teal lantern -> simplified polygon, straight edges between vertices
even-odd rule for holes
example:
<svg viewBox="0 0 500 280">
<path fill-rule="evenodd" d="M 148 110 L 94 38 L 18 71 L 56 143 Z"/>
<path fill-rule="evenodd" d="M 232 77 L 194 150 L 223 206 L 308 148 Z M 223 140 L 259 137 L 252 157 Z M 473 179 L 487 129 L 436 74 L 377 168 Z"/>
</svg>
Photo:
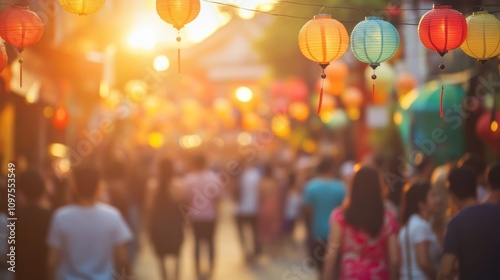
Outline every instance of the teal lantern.
<svg viewBox="0 0 500 280">
<path fill-rule="evenodd" d="M 373 70 L 372 80 L 376 79 L 375 69 L 380 65 L 380 63 L 388 60 L 394 56 L 398 49 L 400 40 L 397 30 L 392 24 L 379 17 L 368 17 L 364 20 L 356 25 L 351 34 L 351 49 L 357 59 L 368 64 Z M 372 86 L 372 93 L 375 94 L 375 83 Z"/>
</svg>

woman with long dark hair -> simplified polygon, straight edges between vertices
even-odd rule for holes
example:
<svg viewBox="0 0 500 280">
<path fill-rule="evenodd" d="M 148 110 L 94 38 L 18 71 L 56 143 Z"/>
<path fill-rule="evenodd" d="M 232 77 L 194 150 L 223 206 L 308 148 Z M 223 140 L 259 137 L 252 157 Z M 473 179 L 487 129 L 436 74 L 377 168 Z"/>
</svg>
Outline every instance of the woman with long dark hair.
<svg viewBox="0 0 500 280">
<path fill-rule="evenodd" d="M 382 179 L 378 171 L 371 167 L 363 167 L 356 172 L 353 180 L 350 195 L 344 206 L 338 208 L 333 211 L 330 222 L 331 227 L 323 276 L 323 280 L 330 280 L 334 275 L 339 274 L 341 279 L 398 279 L 398 265 L 397 224 L 395 218 L 384 206 L 383 187 Z M 341 259 L 340 272 L 335 271 L 337 262 L 340 255 L 342 255 Z"/>
<path fill-rule="evenodd" d="M 175 264 L 174 279 L 179 279 L 179 271 L 180 263 L 179 256 L 184 234 L 183 229 L 183 218 L 179 210 L 178 206 L 181 201 L 182 196 L 174 191 L 172 180 L 174 175 L 172 161 L 165 159 L 159 162 L 158 169 L 158 184 L 156 192 L 154 194 L 154 199 L 152 207 L 150 231 L 150 237 L 156 254 L 160 263 L 162 279 L 167 280 L 167 273 L 165 259 L 168 256 L 173 257 Z"/>
<path fill-rule="evenodd" d="M 439 267 L 439 260 L 440 252 L 438 244 L 438 240 L 429 221 L 431 217 L 439 212 L 439 197 L 436 191 L 432 189 L 428 182 L 414 182 L 416 183 L 406 185 L 402 194 L 401 217 L 401 229 L 398 237 L 401 250 L 402 265 L 400 275 L 402 280 L 418 280 L 435 279 L 437 275 L 437 270 Z"/>
</svg>

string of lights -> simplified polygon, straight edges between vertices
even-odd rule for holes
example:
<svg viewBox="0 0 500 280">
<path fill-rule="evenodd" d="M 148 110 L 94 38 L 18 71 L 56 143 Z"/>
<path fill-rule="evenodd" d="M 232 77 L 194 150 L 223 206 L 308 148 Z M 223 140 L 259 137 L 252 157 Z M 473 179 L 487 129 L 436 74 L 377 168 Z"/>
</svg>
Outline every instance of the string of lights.
<svg viewBox="0 0 500 280">
<path fill-rule="evenodd" d="M 266 11 L 255 9 L 239 6 L 234 4 L 226 3 L 214 0 L 201 0 L 205 2 L 227 7 L 263 14 L 265 14 L 273 16 L 291 18 L 295 19 L 310 20 L 310 17 L 299 16 L 274 12 Z M 382 9 L 362 8 L 351 7 L 343 6 L 330 6 L 326 5 L 305 3 L 293 1 L 285 0 L 281 0 L 275 4 L 290 4 L 309 7 L 316 7 L 322 9 L 338 9 L 360 11 L 383 11 L 387 10 L 386 8 Z M 467 8 L 472 8 L 483 9 L 486 7 L 500 7 L 500 4 L 489 4 L 491 5 L 473 6 L 467 6 Z M 399 8 L 399 10 L 416 11 L 427 11 L 430 9 L 410 8 Z M 418 23 L 410 22 L 400 22 L 399 25 L 418 26 Z M 339 20 L 340 22 L 345 23 L 357 23 L 360 21 L 343 20 Z M 496 11 L 489 11 L 492 12 L 498 12 Z"/>
</svg>

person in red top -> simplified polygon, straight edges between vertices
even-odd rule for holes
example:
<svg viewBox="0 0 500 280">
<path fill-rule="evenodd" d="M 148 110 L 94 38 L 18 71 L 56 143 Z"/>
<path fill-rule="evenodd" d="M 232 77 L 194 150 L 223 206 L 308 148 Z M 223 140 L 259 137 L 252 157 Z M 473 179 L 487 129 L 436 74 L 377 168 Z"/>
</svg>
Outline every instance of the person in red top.
<svg viewBox="0 0 500 280">
<path fill-rule="evenodd" d="M 334 210 L 331 216 L 331 227 L 323 275 L 324 280 L 332 279 L 333 275 L 339 274 L 341 279 L 398 279 L 398 270 L 399 264 L 398 257 L 397 224 L 395 218 L 385 207 L 382 188 L 383 186 L 381 177 L 378 171 L 371 167 L 363 167 L 354 175 L 350 196 L 345 205 Z M 335 272 L 337 260 L 341 258 L 340 272 Z"/>
</svg>

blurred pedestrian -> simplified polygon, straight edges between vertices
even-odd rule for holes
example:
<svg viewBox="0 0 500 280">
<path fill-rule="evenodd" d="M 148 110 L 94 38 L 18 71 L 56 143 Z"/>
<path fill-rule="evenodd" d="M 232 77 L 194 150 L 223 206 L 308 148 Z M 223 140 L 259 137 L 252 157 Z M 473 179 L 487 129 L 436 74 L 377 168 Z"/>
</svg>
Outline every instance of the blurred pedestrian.
<svg viewBox="0 0 500 280">
<path fill-rule="evenodd" d="M 273 168 L 268 162 L 263 168 L 262 177 L 259 184 L 260 200 L 260 207 L 258 216 L 259 230 L 259 239 L 263 247 L 263 251 L 268 251 L 272 255 L 276 253 L 277 246 L 277 242 L 280 236 L 282 212 L 281 203 L 281 192 L 277 181 L 274 176 Z"/>
<path fill-rule="evenodd" d="M 192 171 L 185 175 L 184 183 L 189 195 L 190 207 L 187 216 L 192 223 L 195 237 L 195 259 L 196 273 L 198 278 L 205 276 L 201 271 L 201 258 L 200 254 L 202 242 L 207 244 L 208 250 L 208 256 L 209 270 L 206 276 L 210 277 L 213 274 L 215 259 L 214 232 L 218 216 L 217 210 L 220 202 L 220 198 L 222 194 L 222 183 L 212 171 L 207 166 L 206 158 L 202 155 L 195 155 L 191 162 Z"/>
<path fill-rule="evenodd" d="M 344 200 L 346 193 L 344 185 L 336 176 L 335 161 L 331 158 L 322 158 L 317 167 L 317 175 L 306 186 L 304 192 L 303 210 L 305 218 L 307 222 L 309 235 L 308 242 L 310 255 L 317 263 L 320 274 L 322 273 L 325 252 L 324 251 L 329 234 L 329 220 L 332 210 L 340 206 Z"/>
<path fill-rule="evenodd" d="M 382 177 L 377 170 L 371 167 L 361 167 L 354 176 L 349 198 L 344 206 L 333 211 L 331 218 L 331 225 L 323 276 L 323 280 L 330 280 L 335 274 L 340 274 L 340 279 L 399 279 L 398 270 L 399 266 L 398 257 L 397 226 L 396 220 L 384 205 Z M 340 272 L 336 271 L 339 257 L 341 261 Z"/>
<path fill-rule="evenodd" d="M 462 280 L 482 279 L 486 280 L 500 279 L 500 206 L 492 204 L 479 204 L 476 191 L 477 173 L 467 167 L 460 167 L 451 171 L 448 180 L 448 185 L 452 201 L 460 211 L 448 224 L 444 242 L 444 250 L 437 279 L 453 279 L 455 275 L 455 270 L 456 264 L 458 261 L 458 277 Z"/>
<path fill-rule="evenodd" d="M 303 200 L 302 196 L 297 185 L 293 185 L 295 186 L 290 187 L 286 195 L 284 205 L 283 222 L 283 226 L 282 231 L 284 240 L 287 242 L 292 242 L 294 230 L 298 219 L 299 219 Z"/>
<path fill-rule="evenodd" d="M 244 254 L 246 260 L 252 260 L 260 254 L 260 246 L 258 238 L 258 230 L 257 232 L 258 224 L 257 217 L 259 209 L 259 189 L 261 178 L 261 174 L 259 168 L 253 164 L 249 164 L 245 168 L 240 178 L 237 188 L 238 197 L 237 222 L 239 234 Z M 253 252 L 247 254 L 247 245 L 245 237 L 245 228 L 249 228 L 251 232 L 251 241 L 253 245 Z"/>
<path fill-rule="evenodd" d="M 401 251 L 401 259 L 400 280 L 420 280 L 435 279 L 439 266 L 440 250 L 437 237 L 433 231 L 430 221 L 433 216 L 439 212 L 439 197 L 436 190 L 432 189 L 430 184 L 426 182 L 415 182 L 405 186 L 402 196 L 401 215 L 401 227 L 398 238 Z"/>
<path fill-rule="evenodd" d="M 97 202 L 99 179 L 97 170 L 90 168 L 81 168 L 75 170 L 73 174 L 76 199 L 76 203 L 58 209 L 53 216 L 47 240 L 49 251 L 48 261 L 49 279 L 112 279 L 116 276 L 115 265 L 119 270 L 118 275 L 128 274 L 122 277 L 127 277 L 130 270 L 126 244 L 133 238 L 123 218 L 117 209 L 105 204 Z"/>
<path fill-rule="evenodd" d="M 46 193 L 44 181 L 37 171 L 33 170 L 29 170 L 21 174 L 18 179 L 18 186 L 19 192 L 24 199 L 26 204 L 18 209 L 18 220 L 16 228 L 17 250 L 17 260 L 16 264 L 17 268 L 16 276 L 16 280 L 27 280 L 38 279 L 42 280 L 47 279 L 47 257 L 48 249 L 46 244 L 46 240 L 51 217 L 51 211 L 42 205 L 42 200 Z"/>
<path fill-rule="evenodd" d="M 488 187 L 488 194 L 483 202 L 488 203 L 500 205 L 500 164 L 496 164 L 491 166 L 488 172 L 488 181 L 487 179 Z"/>
<path fill-rule="evenodd" d="M 168 275 L 165 260 L 168 256 L 172 257 L 174 264 L 174 279 L 179 279 L 180 260 L 179 257 L 180 251 L 184 238 L 184 233 L 183 229 L 184 221 L 178 206 L 183 201 L 183 196 L 179 189 L 175 189 L 173 185 L 173 180 L 174 172 L 171 160 L 163 159 L 158 166 L 158 172 L 159 176 L 157 188 L 154 194 L 152 209 L 151 213 L 150 230 L 150 237 L 156 254 L 160 264 L 162 279 L 166 280 Z"/>
<path fill-rule="evenodd" d="M 486 172 L 487 166 L 483 157 L 477 154 L 470 153 L 466 153 L 458 162 L 458 167 L 466 167 L 475 172 L 476 178 L 476 191 L 477 197 L 479 201 L 484 201 L 488 193 L 486 186 L 485 178 L 486 178 L 485 174 Z"/>
</svg>

